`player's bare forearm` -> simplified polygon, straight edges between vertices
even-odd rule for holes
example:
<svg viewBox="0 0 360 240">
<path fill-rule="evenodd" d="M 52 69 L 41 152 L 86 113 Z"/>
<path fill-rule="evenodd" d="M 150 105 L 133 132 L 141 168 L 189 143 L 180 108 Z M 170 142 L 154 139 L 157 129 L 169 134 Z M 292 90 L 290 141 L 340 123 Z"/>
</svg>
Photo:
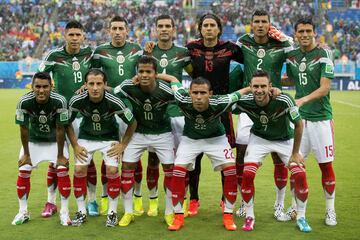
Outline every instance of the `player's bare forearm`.
<svg viewBox="0 0 360 240">
<path fill-rule="evenodd" d="M 74 148 L 78 145 L 77 140 L 77 138 L 74 131 L 72 124 L 71 123 L 65 126 L 66 135 L 68 136 L 68 137 L 72 147 Z"/>
<path fill-rule="evenodd" d="M 243 88 L 237 91 L 242 95 L 245 95 L 251 93 L 251 88 L 250 87 L 246 87 L 244 88 Z"/>
<path fill-rule="evenodd" d="M 294 140 L 292 154 L 299 153 L 300 151 L 300 146 L 302 137 L 303 129 L 303 124 L 302 120 L 300 120 L 295 123 L 294 138 Z"/>
<path fill-rule="evenodd" d="M 24 125 L 20 125 L 20 132 L 21 140 L 24 151 L 24 155 L 30 156 L 29 147 L 29 132 L 28 128 Z"/>
<path fill-rule="evenodd" d="M 58 152 L 58 157 L 62 157 L 63 156 L 63 152 L 65 140 L 65 129 L 63 125 L 56 124 L 56 137 Z"/>
<path fill-rule="evenodd" d="M 331 80 L 327 78 L 321 78 L 320 82 L 320 86 L 318 89 L 314 91 L 310 94 L 299 99 L 296 99 L 296 103 L 298 107 L 300 107 L 308 103 L 319 99 L 322 97 L 326 96 L 329 92 L 331 88 Z"/>
<path fill-rule="evenodd" d="M 137 123 L 135 119 L 135 121 L 129 125 L 128 126 L 124 135 L 122 138 L 121 143 L 122 144 L 126 147 L 128 144 L 135 131 L 137 127 Z"/>
<path fill-rule="evenodd" d="M 171 75 L 165 74 L 159 73 L 161 74 L 157 74 L 157 78 L 164 81 L 171 83 L 173 82 L 176 83 L 180 81 L 175 77 Z"/>
</svg>

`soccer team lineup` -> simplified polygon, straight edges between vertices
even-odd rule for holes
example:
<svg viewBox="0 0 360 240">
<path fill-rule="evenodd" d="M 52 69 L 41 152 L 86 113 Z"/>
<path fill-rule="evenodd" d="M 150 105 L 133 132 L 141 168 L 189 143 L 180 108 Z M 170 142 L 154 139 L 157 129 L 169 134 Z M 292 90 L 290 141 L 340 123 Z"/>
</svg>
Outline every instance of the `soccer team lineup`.
<svg viewBox="0 0 360 240">
<path fill-rule="evenodd" d="M 59 218 L 62 226 L 82 226 L 91 221 L 93 216 L 105 215 L 104 226 L 109 227 L 128 227 L 140 216 L 163 217 L 163 230 L 176 231 L 192 227 L 184 222 L 201 214 L 198 188 L 202 162 L 209 160 L 213 170 L 222 173 L 212 176 L 221 182 L 220 208 L 208 210 L 222 212 L 223 231 L 255 231 L 255 176 L 266 156 L 272 155 L 274 178 L 269 180 L 275 187 L 273 211 L 274 221 L 284 222 L 293 221 L 298 231 L 307 233 L 313 230 L 305 214 L 310 191 L 324 191 L 323 198 L 311 201 L 325 201 L 325 208 L 320 217 L 326 226 L 337 226 L 335 207 L 334 135 L 330 94 L 331 81 L 334 77 L 334 66 L 331 51 L 315 42 L 315 24 L 310 17 L 302 17 L 293 23 L 294 37 L 289 37 L 271 25 L 268 12 L 259 9 L 254 11 L 251 18 L 251 33 L 242 35 L 236 43 L 221 40 L 222 26 L 220 18 L 212 13 L 203 14 L 197 22 L 199 39 L 191 41 L 184 46 L 174 45 L 175 24 L 171 15 L 159 15 L 154 18 L 156 41 L 146 42 L 143 48 L 127 39 L 129 30 L 127 19 L 115 15 L 107 25 L 111 41 L 102 44 L 93 49 L 84 45 L 84 28 L 80 22 L 71 20 L 66 23 L 64 33 L 65 45 L 48 52 L 33 77 L 30 91 L 17 100 L 15 120 L 19 127 L 21 146 L 18 164 L 17 191 L 19 210 L 11 223 L 15 225 L 32 224 L 28 206 L 31 176 L 37 174 L 35 169 L 42 161 L 47 162 L 47 200 L 40 216 L 47 218 Z M 321 172 L 321 180 L 315 188 L 308 189 L 305 160 L 312 153 Z M 96 198 L 96 177 L 101 174 L 101 200 Z M 285 191 L 287 184 L 291 190 L 291 206 L 285 206 Z M 282 91 L 282 86 L 295 86 L 295 98 Z M 183 70 L 192 78 L 189 86 L 182 85 Z M 69 198 L 75 198 L 77 210 L 70 209 Z M 243 65 L 230 71 L 231 60 Z M 102 160 L 94 162 L 95 152 L 100 153 Z M 243 225 L 236 227 L 236 217 L 242 218 Z M 286 62 L 286 77 L 281 76 L 281 69 Z M 164 202 L 159 200 L 159 192 L 164 191 Z M 161 170 L 164 177 L 163 183 L 158 183 Z M 159 211 L 160 202 L 164 204 L 164 212 Z M 141 197 L 144 191 L 148 191 L 148 198 Z M 57 193 L 60 197 L 60 204 L 56 205 Z M 144 180 L 148 189 L 141 186 Z M 145 159 L 147 167 L 141 167 Z M 145 151 L 147 156 L 140 160 Z M 142 205 L 148 201 L 148 208 Z"/>
</svg>

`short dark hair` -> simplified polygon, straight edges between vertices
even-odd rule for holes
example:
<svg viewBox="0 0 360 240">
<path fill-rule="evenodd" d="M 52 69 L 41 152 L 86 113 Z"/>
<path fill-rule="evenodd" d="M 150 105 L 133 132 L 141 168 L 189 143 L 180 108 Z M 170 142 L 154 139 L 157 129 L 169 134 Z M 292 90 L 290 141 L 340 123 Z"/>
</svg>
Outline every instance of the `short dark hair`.
<svg viewBox="0 0 360 240">
<path fill-rule="evenodd" d="M 175 23 L 173 18 L 169 15 L 165 14 L 161 14 L 163 15 L 160 15 L 156 18 L 155 23 L 156 27 L 159 20 L 167 19 L 170 19 L 171 21 L 172 27 L 175 27 Z"/>
<path fill-rule="evenodd" d="M 126 27 L 128 27 L 128 24 L 127 20 L 123 17 L 119 16 L 114 16 L 110 21 L 109 27 L 110 27 L 112 22 L 124 22 Z"/>
<path fill-rule="evenodd" d="M 94 75 L 96 76 L 98 75 L 102 75 L 103 77 L 103 82 L 105 83 L 107 82 L 107 78 L 106 75 L 101 69 L 97 68 L 92 68 L 90 69 L 89 69 L 87 73 L 85 75 L 85 82 L 89 81 L 88 80 L 88 76 L 90 75 Z"/>
<path fill-rule="evenodd" d="M 209 87 L 209 91 L 213 90 L 212 89 L 212 88 L 211 84 L 209 80 L 203 77 L 198 77 L 196 78 L 191 81 L 190 88 L 191 89 L 194 84 L 196 84 L 200 85 L 205 84 Z"/>
<path fill-rule="evenodd" d="M 75 20 L 72 20 L 68 22 L 65 27 L 65 30 L 73 28 L 84 30 L 84 29 L 83 25 L 79 22 Z"/>
<path fill-rule="evenodd" d="M 215 20 L 216 24 L 217 23 L 219 30 L 218 39 L 222 34 L 222 26 L 221 19 L 215 14 L 211 13 L 207 13 L 203 15 L 202 15 L 199 20 L 198 26 L 198 30 L 200 34 L 200 37 L 203 38 L 202 34 L 201 33 L 202 25 L 204 21 L 204 20 L 209 18 Z"/>
<path fill-rule="evenodd" d="M 271 81 L 271 80 L 268 73 L 267 72 L 262 70 L 257 70 L 259 71 L 254 72 L 252 76 L 252 79 L 256 77 L 266 77 L 269 81 L 270 83 Z"/>
<path fill-rule="evenodd" d="M 154 69 L 156 73 L 157 71 L 157 65 L 156 61 L 153 57 L 149 56 L 144 56 L 146 55 L 142 56 L 138 59 L 137 64 L 137 69 L 139 68 L 139 64 L 151 64 L 153 65 L 153 69 Z"/>
<path fill-rule="evenodd" d="M 315 30 L 315 25 L 311 17 L 300 17 L 296 22 L 294 26 L 295 32 L 297 31 L 298 25 L 303 24 L 308 24 L 312 25 L 313 29 L 314 32 Z"/>
<path fill-rule="evenodd" d="M 254 16 L 267 16 L 270 23 L 270 17 L 267 11 L 263 9 L 256 9 L 253 13 L 251 19 L 252 22 L 254 18 Z"/>
<path fill-rule="evenodd" d="M 33 85 L 36 78 L 39 79 L 48 80 L 48 81 L 50 85 L 52 84 L 52 80 L 50 74 L 47 72 L 38 72 L 34 74 L 32 80 L 32 85 Z"/>
</svg>

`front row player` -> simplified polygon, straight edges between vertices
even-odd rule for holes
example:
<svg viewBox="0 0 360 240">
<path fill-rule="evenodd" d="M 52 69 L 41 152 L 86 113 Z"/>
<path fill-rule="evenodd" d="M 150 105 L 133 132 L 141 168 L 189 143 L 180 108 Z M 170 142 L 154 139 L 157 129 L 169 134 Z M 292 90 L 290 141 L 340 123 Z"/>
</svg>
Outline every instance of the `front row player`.
<svg viewBox="0 0 360 240">
<path fill-rule="evenodd" d="M 185 176 L 187 171 L 194 169 L 195 161 L 196 157 L 201 153 L 205 153 L 211 161 L 215 171 L 223 171 L 224 175 L 224 185 L 223 189 L 224 201 L 224 206 L 223 223 L 226 229 L 231 231 L 236 230 L 236 226 L 233 220 L 233 210 L 236 199 L 237 191 L 237 180 L 235 162 L 232 150 L 226 137 L 224 126 L 220 121 L 220 116 L 226 111 L 231 110 L 231 106 L 239 100 L 243 90 L 227 95 L 212 96 L 211 84 L 208 80 L 202 77 L 198 77 L 193 80 L 191 84 L 189 93 L 178 83 L 176 78 L 172 81 L 172 85 L 177 103 L 184 114 L 185 118 L 185 124 L 183 133 L 177 150 L 173 174 L 172 183 L 173 193 L 172 198 L 175 215 L 173 223 L 167 228 L 172 231 L 179 230 L 184 224 L 184 217 L 183 206 L 185 191 Z"/>
<path fill-rule="evenodd" d="M 137 125 L 132 113 L 122 100 L 105 91 L 106 82 L 106 76 L 101 70 L 95 69 L 90 69 L 85 76 L 85 83 L 87 90 L 81 94 L 73 96 L 69 103 L 69 108 L 71 116 L 70 121 L 71 123 L 79 112 L 83 118 L 80 127 L 78 142 L 70 124 L 68 134 L 71 143 L 74 149 L 75 161 L 74 181 L 73 182 L 75 195 L 78 207 L 78 211 L 72 222 L 73 225 L 79 226 L 86 221 L 86 209 L 85 202 L 87 174 L 87 168 L 95 152 L 100 151 L 105 162 L 106 168 L 106 175 L 108 182 L 107 187 L 109 199 L 108 202 L 108 212 L 106 226 L 111 227 L 116 226 L 118 222 L 117 212 L 118 198 L 120 191 L 120 177 L 118 171 L 118 166 L 121 160 L 121 156 L 135 130 Z M 118 125 L 114 115 L 118 115 L 128 126 L 122 140 L 119 140 L 119 136 Z"/>
<path fill-rule="evenodd" d="M 68 198 L 70 194 L 70 179 L 68 175 L 68 147 L 64 146 L 65 142 L 65 134 L 64 125 L 68 124 L 68 115 L 67 104 L 65 98 L 58 94 L 51 91 L 51 78 L 49 74 L 45 72 L 39 72 L 34 75 L 32 82 L 32 91 L 22 96 L 17 106 L 16 113 L 16 123 L 20 125 L 20 130 L 22 146 L 19 158 L 19 173 L 17 181 L 17 190 L 19 201 L 19 212 L 11 223 L 14 225 L 19 225 L 27 222 L 30 218 L 27 207 L 27 200 L 30 190 L 30 178 L 32 170 L 42 161 L 48 161 L 56 166 L 56 170 L 58 179 L 58 185 L 61 198 L 60 220 L 62 225 L 66 226 L 71 224 L 68 207 Z"/>
<path fill-rule="evenodd" d="M 303 159 L 299 151 L 303 129 L 303 125 L 300 115 L 293 99 L 289 94 L 281 94 L 274 99 L 270 97 L 271 82 L 267 73 L 263 71 L 258 71 L 253 74 L 250 84 L 252 94 L 242 97 L 236 106 L 242 112 L 246 113 L 254 123 L 252 127 L 248 146 L 245 154 L 243 178 L 241 189 L 242 198 L 245 203 L 246 218 L 242 228 L 245 232 L 253 230 L 255 221 L 254 210 L 254 179 L 257 171 L 266 155 L 273 152 L 277 153 L 284 164 L 288 166 L 295 181 L 295 195 L 297 206 L 297 224 L 300 230 L 304 232 L 310 232 L 311 228 L 308 224 L 305 218 L 305 214 L 308 192 L 305 169 L 303 165 Z M 295 132 L 290 126 L 290 120 L 295 126 Z"/>
</svg>

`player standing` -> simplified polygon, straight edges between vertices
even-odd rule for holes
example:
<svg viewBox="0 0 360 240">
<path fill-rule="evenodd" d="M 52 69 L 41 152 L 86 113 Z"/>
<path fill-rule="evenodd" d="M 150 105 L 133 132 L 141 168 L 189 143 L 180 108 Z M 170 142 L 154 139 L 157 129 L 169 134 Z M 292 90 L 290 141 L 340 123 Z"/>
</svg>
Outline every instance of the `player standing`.
<svg viewBox="0 0 360 240">
<path fill-rule="evenodd" d="M 138 123 L 136 131 L 124 153 L 121 178 L 122 178 L 122 192 L 124 203 L 125 213 L 119 223 L 120 226 L 128 226 L 134 220 L 133 207 L 133 198 L 134 174 L 137 163 L 145 150 L 150 149 L 158 156 L 164 171 L 164 187 L 166 195 L 166 202 L 164 218 L 168 225 L 171 225 L 173 218 L 173 208 L 171 200 L 171 181 L 173 169 L 174 157 L 174 138 L 171 129 L 169 115 L 166 114 L 168 104 L 175 101 L 172 90 L 168 84 L 159 80 L 156 71 L 156 60 L 148 56 L 143 56 L 138 60 L 137 71 L 137 77 L 139 84 L 135 85 L 131 79 L 125 81 L 113 90 L 116 94 L 122 98 L 126 97 L 132 103 L 134 115 Z M 149 209 L 148 216 L 157 216 L 157 203 L 155 209 Z M 155 211 L 156 215 L 149 214 L 151 210 Z"/>
<path fill-rule="evenodd" d="M 85 205 L 87 168 L 95 152 L 100 151 L 105 162 L 108 192 L 109 196 L 108 205 L 109 203 L 106 226 L 113 227 L 117 225 L 118 221 L 117 213 L 118 197 L 120 193 L 120 177 L 118 171 L 118 165 L 121 159 L 122 153 L 129 142 L 132 135 L 136 128 L 136 122 L 129 108 L 125 105 L 123 101 L 105 91 L 106 77 L 102 71 L 97 69 L 90 69 L 85 76 L 85 82 L 87 91 L 72 97 L 69 103 L 69 109 L 71 113 L 70 121 L 73 121 L 78 113 L 83 116 L 77 142 L 75 134 L 68 134 L 75 153 L 74 191 L 78 207 L 78 211 L 72 222 L 73 226 L 79 226 L 86 221 L 86 210 Z M 124 122 L 128 124 L 127 130 L 120 141 L 118 125 L 114 115 L 117 115 L 122 118 Z"/>
<path fill-rule="evenodd" d="M 310 18 L 300 18 L 295 25 L 295 36 L 299 43 L 299 47 L 288 54 L 287 59 L 287 74 L 289 78 L 295 82 L 296 93 L 295 97 L 297 106 L 300 108 L 300 115 L 302 116 L 304 124 L 304 132 L 301 144 L 301 151 L 306 159 L 311 151 L 313 152 L 321 170 L 322 174 L 322 185 L 325 193 L 326 205 L 325 224 L 332 226 L 337 224 L 334 202 L 335 202 L 335 176 L 332 164 L 334 157 L 334 130 L 332 116 L 332 108 L 330 102 L 330 95 L 331 81 L 334 77 L 334 67 L 330 51 L 317 46 L 314 39 L 316 35 L 315 30 L 315 26 Z"/>
<path fill-rule="evenodd" d="M 244 55 L 244 87 L 248 87 L 254 73 L 261 70 L 266 71 L 269 75 L 273 86 L 277 88 L 281 89 L 281 71 L 286 59 L 286 53 L 292 49 L 289 41 L 280 41 L 273 38 L 269 37 L 269 33 L 271 26 L 269 14 L 263 10 L 255 10 L 252 16 L 251 24 L 252 30 L 252 34 L 246 34 L 239 38 L 237 43 L 241 48 Z M 279 221 L 287 221 L 292 219 L 284 213 L 284 203 L 288 173 L 286 166 L 276 154 L 271 153 L 274 164 L 274 177 L 276 188 L 276 200 L 274 206 L 274 217 Z M 250 133 L 250 129 L 253 123 L 246 113 L 241 113 L 238 118 L 236 142 L 237 154 L 236 159 L 239 184 L 241 186 L 243 167 L 244 169 L 244 156 L 249 139 Z M 238 216 L 244 216 L 243 201 L 237 213 Z"/>
<path fill-rule="evenodd" d="M 119 16 L 114 16 L 109 23 L 109 33 L 111 37 L 111 42 L 104 43 L 96 48 L 90 65 L 95 68 L 100 68 L 105 72 L 107 79 L 107 88 L 113 88 L 120 84 L 127 79 L 131 79 L 136 73 L 136 69 L 135 69 L 137 61 L 142 54 L 142 48 L 137 44 L 127 41 L 129 30 L 127 19 Z M 108 199 L 107 196 L 107 179 L 104 173 L 105 171 L 105 165 L 103 160 L 101 169 L 102 173 L 102 181 L 103 187 L 100 210 L 100 214 L 107 214 Z M 121 136 L 125 133 L 127 126 L 120 118 L 117 118 Z M 141 173 L 142 169 L 138 171 Z"/>
<path fill-rule="evenodd" d="M 82 47 L 84 40 L 84 30 L 82 24 L 76 21 L 71 21 L 66 24 L 64 36 L 65 42 L 65 46 L 60 47 L 49 52 L 39 67 L 39 71 L 43 71 L 51 73 L 53 78 L 55 91 L 65 97 L 68 102 L 75 93 L 84 83 L 84 77 L 90 66 L 92 51 L 90 47 Z M 98 206 L 96 202 L 96 185 L 97 181 L 96 174 L 96 169 L 92 160 L 88 170 L 88 206 L 89 214 L 95 216 L 99 214 L 98 210 Z M 56 174 L 54 169 L 50 164 L 48 171 L 48 183 L 49 197 L 44 209 L 43 214 L 52 215 L 54 210 L 56 196 L 55 191 L 57 183 Z M 82 119 L 78 118 L 73 123 L 75 131 L 78 132 L 79 124 Z"/>
<path fill-rule="evenodd" d="M 253 74 L 250 84 L 252 94 L 247 95 L 240 99 L 237 106 L 241 111 L 247 114 L 254 123 L 252 127 L 248 146 L 245 154 L 243 178 L 241 189 L 242 198 L 245 203 L 246 218 L 242 228 L 245 232 L 253 230 L 255 221 L 254 208 L 254 195 L 255 191 L 254 184 L 254 179 L 257 171 L 266 155 L 272 152 L 276 152 L 284 164 L 288 166 L 292 174 L 292 179 L 294 179 L 296 202 L 297 200 L 297 224 L 300 230 L 304 232 L 310 232 L 311 228 L 308 224 L 305 218 L 305 214 L 308 192 L 305 169 L 303 166 L 303 159 L 299 151 L 303 127 L 300 115 L 293 99 L 289 94 L 281 94 L 274 99 L 270 97 L 271 82 L 268 74 L 263 71 L 258 71 Z M 290 127 L 290 121 L 295 125 L 295 131 Z"/>
<path fill-rule="evenodd" d="M 60 221 L 63 226 L 71 225 L 71 221 L 69 217 L 68 200 L 70 193 L 71 185 L 68 173 L 68 158 L 69 156 L 67 144 L 65 147 L 65 134 L 64 125 L 68 124 L 68 116 L 67 103 L 64 97 L 52 91 L 51 76 L 45 72 L 40 72 L 33 75 L 32 86 L 32 91 L 22 96 L 17 106 L 16 115 L 16 123 L 20 125 L 20 129 L 22 146 L 19 157 L 19 173 L 17 181 L 17 190 L 19 201 L 19 212 L 11 223 L 14 225 L 19 225 L 27 222 L 30 218 L 27 207 L 27 201 L 30 190 L 30 178 L 32 170 L 42 161 L 49 161 L 55 169 L 55 173 L 57 176 L 61 200 Z"/>
</svg>

